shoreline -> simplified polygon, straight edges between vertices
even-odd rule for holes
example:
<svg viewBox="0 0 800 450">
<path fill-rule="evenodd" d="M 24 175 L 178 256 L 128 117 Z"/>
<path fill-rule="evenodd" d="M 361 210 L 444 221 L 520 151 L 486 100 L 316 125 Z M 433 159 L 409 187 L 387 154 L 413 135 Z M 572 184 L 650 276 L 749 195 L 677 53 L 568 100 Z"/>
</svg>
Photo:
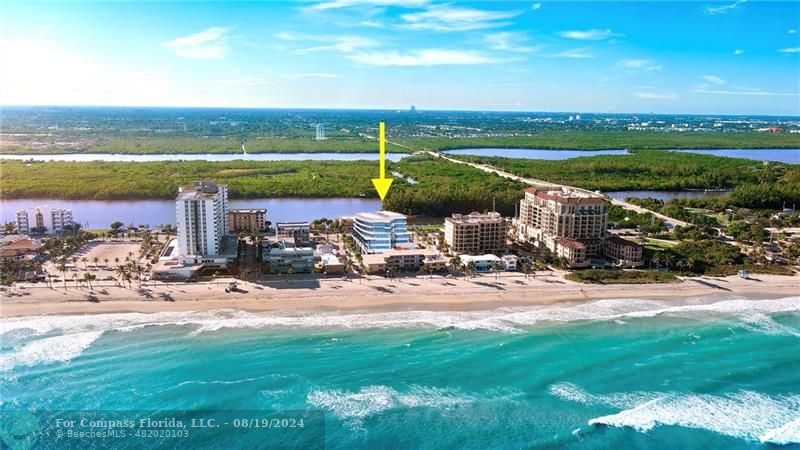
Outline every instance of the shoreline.
<svg viewBox="0 0 800 450">
<path fill-rule="evenodd" d="M 491 275 L 484 275 L 468 280 L 436 277 L 432 279 L 408 278 L 396 280 L 380 279 L 343 281 L 337 278 L 295 280 L 275 280 L 261 283 L 239 282 L 240 292 L 224 293 L 228 280 L 222 279 L 215 283 L 177 283 L 129 289 L 102 285 L 92 291 L 71 287 L 66 290 L 56 284 L 53 289 L 44 286 L 16 290 L 30 294 L 11 297 L 4 295 L 0 304 L 0 318 L 47 315 L 83 315 L 90 314 L 182 312 L 232 309 L 250 312 L 294 312 L 298 311 L 331 312 L 339 311 L 364 312 L 440 311 L 459 312 L 492 310 L 507 307 L 541 307 L 559 304 L 582 304 L 605 299 L 625 299 L 674 300 L 714 295 L 765 299 L 797 296 L 800 291 L 800 276 L 758 275 L 747 281 L 736 276 L 722 277 L 686 277 L 679 283 L 662 284 L 594 285 L 575 283 L 556 276 L 525 280 L 523 276 L 502 276 L 498 279 Z"/>
</svg>

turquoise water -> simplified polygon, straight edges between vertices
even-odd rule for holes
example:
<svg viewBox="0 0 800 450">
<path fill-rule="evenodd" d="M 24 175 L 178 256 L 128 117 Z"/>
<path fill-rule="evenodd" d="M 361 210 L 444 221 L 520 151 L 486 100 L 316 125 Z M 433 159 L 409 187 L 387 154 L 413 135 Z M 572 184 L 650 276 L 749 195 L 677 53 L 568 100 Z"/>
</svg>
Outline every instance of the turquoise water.
<svg viewBox="0 0 800 450">
<path fill-rule="evenodd" d="M 582 305 L 467 312 L 308 313 L 260 314 L 229 310 L 213 312 L 36 317 L 1 320 L 0 396 L 4 410 L 266 410 L 323 411 L 325 430 L 309 430 L 329 448 L 739 448 L 800 447 L 800 298 L 751 300 L 717 297 L 685 299 L 678 304 L 646 300 L 606 300 Z M 257 445 L 231 430 L 218 432 L 227 449 Z M 124 441 L 120 448 L 142 447 L 134 441 Z M 197 440 L 190 446 L 211 447 L 210 442 Z"/>
</svg>

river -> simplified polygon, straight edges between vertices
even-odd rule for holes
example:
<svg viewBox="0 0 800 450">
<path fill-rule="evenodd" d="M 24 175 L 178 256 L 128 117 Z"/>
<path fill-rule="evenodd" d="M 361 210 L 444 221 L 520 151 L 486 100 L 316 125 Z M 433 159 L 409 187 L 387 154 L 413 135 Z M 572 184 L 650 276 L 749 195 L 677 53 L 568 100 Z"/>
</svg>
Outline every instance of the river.
<svg viewBox="0 0 800 450">
<path fill-rule="evenodd" d="M 120 221 L 124 223 L 159 225 L 164 224 L 175 224 L 175 203 L 171 200 L 116 200 L 112 201 L 88 200 L 19 199 L 15 200 L 0 200 L 0 214 L 3 223 L 15 220 L 15 212 L 20 209 L 29 208 L 42 205 L 72 209 L 74 220 L 89 229 L 105 228 L 115 221 Z M 354 198 L 301 199 L 293 198 L 263 198 L 261 199 L 236 199 L 229 202 L 229 208 L 267 208 L 267 220 L 274 222 L 309 221 L 323 217 L 330 218 L 352 215 L 359 212 L 381 210 L 381 202 L 376 199 Z"/>
</svg>

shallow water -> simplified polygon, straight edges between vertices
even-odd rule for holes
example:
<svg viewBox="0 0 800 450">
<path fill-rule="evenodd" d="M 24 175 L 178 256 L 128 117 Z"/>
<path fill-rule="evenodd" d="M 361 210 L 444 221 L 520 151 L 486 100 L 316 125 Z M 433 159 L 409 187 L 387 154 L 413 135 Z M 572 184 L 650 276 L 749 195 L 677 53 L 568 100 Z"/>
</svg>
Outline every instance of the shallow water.
<svg viewBox="0 0 800 450">
<path fill-rule="evenodd" d="M 0 319 L 0 395 L 4 409 L 49 410 L 82 409 L 162 410 L 166 409 L 323 411 L 326 430 L 317 436 L 330 448 L 513 448 L 551 447 L 589 448 L 764 448 L 764 443 L 800 444 L 800 297 L 766 300 L 708 297 L 669 303 L 644 299 L 606 300 L 585 304 L 468 312 L 340 312 L 255 314 L 232 310 L 201 312 L 12 318 Z M 232 444 L 237 434 L 220 436 Z"/>
</svg>

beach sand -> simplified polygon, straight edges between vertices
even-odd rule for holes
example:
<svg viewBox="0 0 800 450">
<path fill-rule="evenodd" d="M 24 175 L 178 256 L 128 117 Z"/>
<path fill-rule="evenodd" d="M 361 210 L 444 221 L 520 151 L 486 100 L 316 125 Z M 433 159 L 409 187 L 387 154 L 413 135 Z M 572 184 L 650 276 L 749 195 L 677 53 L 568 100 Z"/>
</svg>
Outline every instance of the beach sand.
<svg viewBox="0 0 800 450">
<path fill-rule="evenodd" d="M 391 280 L 377 277 L 370 279 L 344 281 L 338 278 L 321 279 L 277 277 L 261 284 L 239 281 L 239 292 L 225 293 L 229 279 L 220 279 L 216 282 L 156 284 L 143 283 L 141 290 L 134 281 L 132 289 L 119 287 L 108 281 L 92 290 L 57 284 L 52 289 L 43 284 L 14 289 L 19 295 L 10 296 L 4 295 L 0 304 L 0 316 L 5 317 L 51 314 L 93 314 L 123 312 L 199 311 L 230 308 L 248 311 L 279 311 L 302 310 L 334 311 L 341 310 L 404 311 L 414 310 L 449 311 L 485 310 L 511 306 L 541 306 L 561 302 L 580 302 L 613 298 L 665 299 L 694 297 L 718 294 L 754 298 L 773 298 L 800 295 L 800 276 L 755 275 L 750 280 L 737 277 L 688 277 L 679 283 L 641 285 L 588 285 L 567 281 L 559 274 L 526 280 L 522 274 L 508 274 L 498 277 L 487 274 L 469 280 L 438 277 L 430 279 L 420 277 Z"/>
</svg>

